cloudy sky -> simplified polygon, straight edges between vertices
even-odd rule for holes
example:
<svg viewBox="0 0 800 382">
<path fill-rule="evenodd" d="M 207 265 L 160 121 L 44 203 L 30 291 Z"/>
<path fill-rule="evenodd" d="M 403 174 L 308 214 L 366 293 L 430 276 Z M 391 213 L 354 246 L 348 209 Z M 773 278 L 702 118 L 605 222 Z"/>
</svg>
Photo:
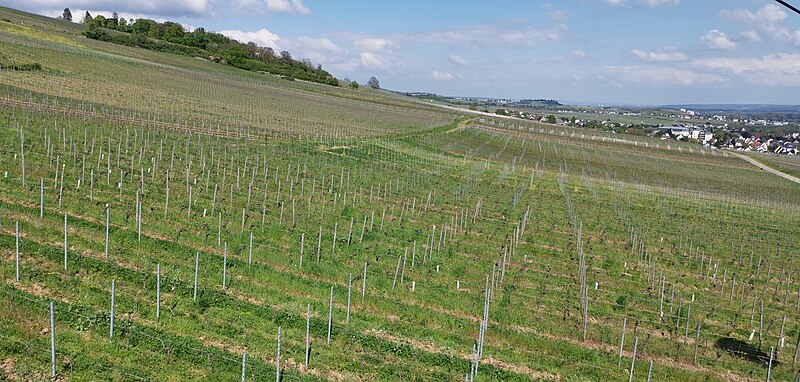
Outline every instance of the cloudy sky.
<svg viewBox="0 0 800 382">
<path fill-rule="evenodd" d="M 145 17 L 178 21 L 189 27 L 204 27 L 244 41 L 251 41 L 313 60 L 340 78 L 348 77 L 363 83 L 371 76 L 378 77 L 384 88 L 409 91 L 427 91 L 441 94 L 517 98 L 549 98 L 581 102 L 646 104 L 687 103 L 765 103 L 800 104 L 800 16 L 770 0 L 573 0 L 553 1 L 511 0 L 492 2 L 468 0 L 344 1 L 320 0 L 4 0 L 5 5 L 43 14 L 56 15 L 69 6 L 76 16 L 89 9 L 92 14 L 118 12 L 124 17 Z M 800 0 L 788 1 L 800 7 Z"/>
</svg>

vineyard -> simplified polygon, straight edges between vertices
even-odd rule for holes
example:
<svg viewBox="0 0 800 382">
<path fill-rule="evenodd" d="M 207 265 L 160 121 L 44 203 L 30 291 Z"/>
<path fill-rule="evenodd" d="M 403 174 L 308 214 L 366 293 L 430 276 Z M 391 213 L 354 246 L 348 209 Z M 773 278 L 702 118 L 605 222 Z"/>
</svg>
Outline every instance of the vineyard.
<svg viewBox="0 0 800 382">
<path fill-rule="evenodd" d="M 759 170 L 728 153 L 675 142 L 461 114 L 371 89 L 346 89 L 252 73 L 198 59 L 123 47 L 81 37 L 81 26 L 0 8 L 0 59 L 18 65 L 40 63 L 41 69 L 0 68 L 0 380 L 83 380 L 484 381 L 728 381 L 797 380 L 800 343 L 800 245 L 800 185 Z M 797 167 L 791 160 L 775 161 L 777 167 Z"/>
</svg>

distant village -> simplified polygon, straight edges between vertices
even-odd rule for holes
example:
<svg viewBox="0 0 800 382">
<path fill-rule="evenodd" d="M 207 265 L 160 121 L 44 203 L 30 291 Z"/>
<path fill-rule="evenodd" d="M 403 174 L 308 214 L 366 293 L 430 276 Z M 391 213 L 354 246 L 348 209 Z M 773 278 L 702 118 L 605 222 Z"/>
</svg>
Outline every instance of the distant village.
<svg viewBox="0 0 800 382">
<path fill-rule="evenodd" d="M 694 121 L 709 121 L 704 123 L 675 124 L 670 126 L 646 125 L 639 126 L 650 135 L 665 140 L 687 141 L 700 144 L 706 147 L 724 148 L 741 151 L 752 151 L 785 155 L 799 155 L 798 148 L 800 144 L 800 132 L 794 132 L 783 135 L 769 135 L 758 132 L 760 128 L 789 126 L 793 122 L 762 119 L 731 119 L 723 115 L 702 116 L 691 110 L 681 109 L 677 114 L 664 113 L 663 116 L 674 119 L 690 119 Z M 633 125 L 601 120 L 557 117 L 553 115 L 498 109 L 495 113 L 555 125 L 605 129 L 616 132 L 629 132 Z M 612 114 L 628 116 L 640 116 L 644 113 L 613 110 L 594 111 L 599 114 Z M 561 113 L 570 113 L 574 111 L 566 110 L 555 111 Z"/>
<path fill-rule="evenodd" d="M 482 112 L 556 125 L 600 129 L 614 133 L 638 135 L 647 135 L 665 140 L 685 141 L 700 144 L 706 147 L 787 155 L 797 155 L 800 144 L 800 112 L 795 107 L 776 105 L 722 105 L 731 107 L 725 111 L 693 110 L 688 107 L 670 106 L 658 108 L 628 108 L 608 106 L 575 106 L 565 105 L 554 99 L 528 99 L 514 100 L 502 98 L 474 97 L 450 97 L 424 92 L 395 92 L 403 95 L 431 101 L 438 101 Z M 630 122 L 636 120 L 642 121 L 637 123 Z"/>
<path fill-rule="evenodd" d="M 750 132 L 745 129 L 737 130 L 729 130 L 718 127 L 710 128 L 688 125 L 690 126 L 679 126 L 659 127 L 659 131 L 663 140 L 680 140 L 695 141 L 707 147 L 727 148 L 742 151 L 753 151 L 786 155 L 798 155 L 798 144 L 800 144 L 800 133 L 795 132 L 784 136 L 764 136 L 757 132 Z"/>
</svg>

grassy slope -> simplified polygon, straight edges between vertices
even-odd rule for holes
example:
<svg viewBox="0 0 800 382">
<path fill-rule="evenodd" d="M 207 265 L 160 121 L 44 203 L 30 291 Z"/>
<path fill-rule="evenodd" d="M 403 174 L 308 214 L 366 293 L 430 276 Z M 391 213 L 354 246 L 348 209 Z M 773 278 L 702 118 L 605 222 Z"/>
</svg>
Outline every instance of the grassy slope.
<svg viewBox="0 0 800 382">
<path fill-rule="evenodd" d="M 756 380 L 765 377 L 766 369 L 715 348 L 715 341 L 728 336 L 768 349 L 783 330 L 786 341 L 772 378 L 791 379 L 794 338 L 800 334 L 795 304 L 798 300 L 797 253 L 799 187 L 774 177 L 751 173 L 745 162 L 679 145 L 666 149 L 653 140 L 625 144 L 581 130 L 511 129 L 505 121 L 478 120 L 472 127 L 442 126 L 455 116 L 382 93 L 330 88 L 261 77 L 206 62 L 80 40 L 76 26 L 4 10 L 0 16 L 48 26 L 46 34 L 0 28 L 4 54 L 43 62 L 44 73 L 0 72 L 5 98 L 48 104 L 52 111 L 38 113 L 33 106 L 0 106 L 0 178 L 0 293 L 4 305 L 0 312 L 0 357 L 23 379 L 45 379 L 49 369 L 47 301 L 57 301 L 58 373 L 66 379 L 233 379 L 241 372 L 241 353 L 247 351 L 249 380 L 270 378 L 274 371 L 277 329 L 281 325 L 284 380 L 458 380 L 469 368 L 468 357 L 478 333 L 486 277 L 503 258 L 515 228 L 530 205 L 532 214 L 494 291 L 480 378 L 494 380 L 620 380 L 627 378 L 634 337 L 638 336 L 636 378 L 643 381 L 652 358 L 655 379 L 678 381 Z M 588 341 L 581 341 L 574 222 L 582 221 L 590 286 Z M 165 121 L 180 120 L 250 129 L 272 138 L 251 140 L 182 133 L 173 125 L 147 125 L 154 117 Z M 306 306 L 311 305 L 312 358 L 309 370 L 303 368 Z M 22 234 L 21 282 L 14 281 L 14 225 L 18 220 Z M 116 339 L 108 341 L 111 278 L 117 281 Z M 162 268 L 162 319 L 155 320 L 155 265 Z M 138 239 L 135 212 L 136 191 L 144 182 L 142 239 Z M 111 206 L 110 260 L 104 258 L 104 204 Z M 63 214 L 69 215 L 69 268 L 63 269 Z M 622 367 L 616 366 L 622 318 L 629 319 Z M 334 287 L 332 344 L 326 345 L 329 288 Z M 195 253 L 200 253 L 198 300 L 192 298 Z M 345 320 L 349 274 L 354 276 L 350 322 Z M 216 238 L 228 245 L 226 290 L 222 290 L 223 249 Z M 45 183 L 45 215 L 39 219 L 39 179 Z M 21 176 L 20 127 L 25 138 L 25 187 Z M 393 288 L 398 260 L 407 250 L 406 267 Z M 366 298 L 361 302 L 361 274 L 368 262 Z M 693 362 L 696 324 L 701 323 L 697 360 Z M 764 302 L 764 333 L 759 337 L 760 301 Z M 249 232 L 254 241 L 252 265 L 249 261 Z M 435 244 L 427 257 L 427 243 L 433 231 Z M 320 226 L 320 263 L 315 261 Z M 475 205 L 483 206 L 473 222 Z M 443 226 L 449 238 L 440 242 Z"/>
</svg>

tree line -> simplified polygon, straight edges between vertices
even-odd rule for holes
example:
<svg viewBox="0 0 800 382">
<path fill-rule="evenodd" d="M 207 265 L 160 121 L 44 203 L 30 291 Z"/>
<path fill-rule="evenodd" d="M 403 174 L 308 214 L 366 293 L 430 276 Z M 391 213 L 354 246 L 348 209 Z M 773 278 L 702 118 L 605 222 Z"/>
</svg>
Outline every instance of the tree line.
<svg viewBox="0 0 800 382">
<path fill-rule="evenodd" d="M 181 24 L 169 21 L 161 22 L 143 18 L 130 21 L 119 17 L 115 11 L 109 18 L 102 15 L 92 16 L 86 11 L 82 20 L 86 27 L 82 34 L 88 38 L 152 50 L 204 58 L 254 72 L 265 72 L 280 75 L 290 79 L 300 79 L 339 87 L 339 81 L 319 65 L 313 65 L 309 59 L 297 60 L 287 51 L 275 52 L 271 47 L 262 47 L 252 42 L 242 43 L 219 33 L 209 32 L 201 27 L 189 32 Z M 68 9 L 65 9 L 63 18 L 67 20 Z M 73 16 L 69 13 L 70 21 Z"/>
</svg>

